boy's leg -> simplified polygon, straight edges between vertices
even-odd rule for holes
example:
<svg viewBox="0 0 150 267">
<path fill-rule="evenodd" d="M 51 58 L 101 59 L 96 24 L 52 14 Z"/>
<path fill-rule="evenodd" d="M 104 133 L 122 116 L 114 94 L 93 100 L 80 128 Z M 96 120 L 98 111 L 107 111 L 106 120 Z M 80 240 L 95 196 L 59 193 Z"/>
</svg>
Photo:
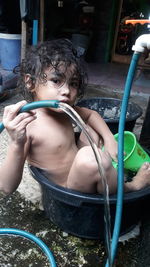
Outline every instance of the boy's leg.
<svg viewBox="0 0 150 267">
<path fill-rule="evenodd" d="M 92 138 L 96 145 L 100 148 L 102 148 L 103 144 L 103 141 L 101 137 L 100 139 L 100 137 L 88 124 L 87 126 L 89 134 Z M 80 148 L 84 146 L 88 146 L 87 145 L 89 146 L 90 144 L 87 137 L 86 136 L 83 131 L 82 131 L 80 135 L 79 139 L 77 143 L 78 148 Z"/>
<path fill-rule="evenodd" d="M 79 150 L 75 158 L 69 173 L 67 181 L 67 187 L 78 191 L 89 193 L 103 193 L 103 178 L 100 174 L 98 170 L 98 166 L 92 148 L 89 146 L 85 146 Z M 104 169 L 110 194 L 115 193 L 116 193 L 117 183 L 117 173 L 115 169 L 114 169 L 112 165 L 112 161 L 109 155 L 99 149 L 99 151 L 101 158 L 101 165 Z"/>
<path fill-rule="evenodd" d="M 136 191 L 141 189 L 147 186 L 150 186 L 150 163 L 146 162 L 141 166 L 141 167 L 137 173 L 136 176 L 134 176 L 132 181 L 130 182 L 125 183 L 124 187 L 125 191 L 125 192 Z"/>
</svg>

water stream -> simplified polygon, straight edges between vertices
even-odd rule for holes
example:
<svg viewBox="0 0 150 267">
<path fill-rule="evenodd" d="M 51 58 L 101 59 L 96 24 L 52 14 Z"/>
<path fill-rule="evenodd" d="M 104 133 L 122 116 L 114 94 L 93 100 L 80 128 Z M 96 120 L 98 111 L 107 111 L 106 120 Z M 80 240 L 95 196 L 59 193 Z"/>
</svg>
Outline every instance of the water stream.
<svg viewBox="0 0 150 267">
<path fill-rule="evenodd" d="M 106 247 L 107 255 L 109 266 L 110 267 L 112 266 L 111 261 L 111 224 L 110 215 L 109 196 L 109 190 L 106 177 L 105 172 L 102 166 L 101 161 L 102 163 L 101 156 L 95 143 L 91 136 L 90 136 L 88 127 L 86 125 L 77 112 L 71 107 L 68 104 L 60 102 L 59 104 L 59 108 L 69 115 L 72 119 L 79 127 L 84 133 L 88 139 L 89 142 L 92 148 L 98 165 L 98 169 L 99 173 L 102 178 L 103 191 L 104 201 L 104 213 L 105 231 Z"/>
</svg>

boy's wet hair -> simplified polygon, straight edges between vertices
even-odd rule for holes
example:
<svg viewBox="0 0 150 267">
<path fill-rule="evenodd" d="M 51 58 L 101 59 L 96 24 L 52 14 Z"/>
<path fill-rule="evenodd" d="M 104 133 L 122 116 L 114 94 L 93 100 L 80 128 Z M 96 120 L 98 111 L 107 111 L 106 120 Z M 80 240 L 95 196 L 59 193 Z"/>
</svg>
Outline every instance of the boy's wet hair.
<svg viewBox="0 0 150 267">
<path fill-rule="evenodd" d="M 17 67 L 16 71 L 20 73 L 18 81 L 18 87 L 22 92 L 25 98 L 31 101 L 33 100 L 33 96 L 31 92 L 26 87 L 25 78 L 26 74 L 30 74 L 30 81 L 32 85 L 33 90 L 37 81 L 40 83 L 46 83 L 47 79 L 45 72 L 46 69 L 52 66 L 57 70 L 59 70 L 59 66 L 63 61 L 64 73 L 65 78 L 65 70 L 73 64 L 74 68 L 73 67 L 73 72 L 79 80 L 78 97 L 81 98 L 84 94 L 84 90 L 87 83 L 87 76 L 86 72 L 83 58 L 78 55 L 78 51 L 74 47 L 71 41 L 67 39 L 55 39 L 57 40 L 46 41 L 37 45 L 38 46 L 32 46 L 27 50 L 25 59 L 22 60 L 21 64 Z"/>
</svg>

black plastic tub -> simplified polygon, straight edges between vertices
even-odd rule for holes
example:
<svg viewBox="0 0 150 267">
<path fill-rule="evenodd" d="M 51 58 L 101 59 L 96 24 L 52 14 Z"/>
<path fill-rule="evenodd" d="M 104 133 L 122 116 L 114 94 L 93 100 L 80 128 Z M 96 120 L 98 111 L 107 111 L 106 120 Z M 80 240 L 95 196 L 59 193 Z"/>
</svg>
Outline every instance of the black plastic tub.
<svg viewBox="0 0 150 267">
<path fill-rule="evenodd" d="M 73 235 L 84 238 L 89 239 L 97 239 L 104 240 L 105 235 L 104 218 L 104 200 L 102 195 L 98 194 L 89 194 L 81 193 L 77 191 L 68 189 L 57 185 L 47 179 L 44 175 L 42 170 L 34 167 L 30 165 L 30 170 L 33 177 L 38 181 L 42 188 L 43 204 L 46 215 L 52 222 L 64 231 Z M 146 188 L 135 192 L 126 193 L 124 194 L 123 209 L 121 231 L 120 235 L 124 234 L 130 231 L 141 219 L 149 210 L 150 190 L 150 186 Z M 115 216 L 117 195 L 111 195 L 110 198 L 111 227 L 111 231 L 113 231 Z"/>
<path fill-rule="evenodd" d="M 89 98 L 81 100 L 76 104 L 79 106 L 86 107 L 93 110 L 97 111 L 100 114 L 107 124 L 112 132 L 114 134 L 118 133 L 119 120 L 120 116 L 122 100 L 114 98 Z M 135 125 L 136 121 L 142 114 L 142 110 L 139 105 L 136 104 L 132 102 L 129 102 L 128 106 L 126 119 L 125 126 L 125 130 L 133 132 L 132 131 Z"/>
</svg>

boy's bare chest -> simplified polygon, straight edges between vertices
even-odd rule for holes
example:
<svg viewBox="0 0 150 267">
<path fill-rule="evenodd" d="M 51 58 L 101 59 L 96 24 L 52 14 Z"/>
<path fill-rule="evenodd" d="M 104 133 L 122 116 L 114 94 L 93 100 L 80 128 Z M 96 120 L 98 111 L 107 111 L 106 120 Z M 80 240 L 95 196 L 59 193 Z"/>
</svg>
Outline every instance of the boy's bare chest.
<svg viewBox="0 0 150 267">
<path fill-rule="evenodd" d="M 44 121 L 39 124 L 36 125 L 35 129 L 32 130 L 32 149 L 36 149 L 34 150 L 40 149 L 46 151 L 44 152 L 48 151 L 52 153 L 56 153 L 60 150 L 67 150 L 75 143 L 73 127 L 72 128 L 72 123 L 69 121 L 65 121 L 64 123 L 60 123 L 52 121 L 52 123 L 49 122 L 51 121 Z"/>
</svg>

